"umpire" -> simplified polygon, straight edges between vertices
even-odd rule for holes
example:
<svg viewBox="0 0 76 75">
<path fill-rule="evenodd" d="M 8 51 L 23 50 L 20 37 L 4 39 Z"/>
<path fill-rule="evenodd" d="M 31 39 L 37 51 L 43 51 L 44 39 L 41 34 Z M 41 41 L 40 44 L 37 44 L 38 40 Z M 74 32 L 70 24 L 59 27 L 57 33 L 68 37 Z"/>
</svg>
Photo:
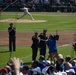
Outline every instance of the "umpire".
<svg viewBox="0 0 76 75">
<path fill-rule="evenodd" d="M 31 45 L 32 51 L 32 61 L 35 61 L 37 56 L 38 49 L 39 41 L 38 36 L 38 32 L 36 30 L 35 33 L 32 37 L 32 47 Z"/>
<path fill-rule="evenodd" d="M 46 42 L 45 42 L 48 38 L 46 34 L 47 30 L 48 29 L 43 29 L 43 33 L 40 33 L 39 38 L 40 36 L 40 41 L 39 45 L 40 51 L 40 55 L 43 55 L 45 58 L 46 50 Z"/>
<path fill-rule="evenodd" d="M 11 26 L 9 27 L 8 27 L 9 39 L 9 50 L 11 53 L 11 51 L 15 51 L 16 49 L 16 29 L 17 28 L 13 27 L 13 23 L 8 24 Z M 12 50 L 12 49 L 13 49 L 14 50 Z"/>
</svg>

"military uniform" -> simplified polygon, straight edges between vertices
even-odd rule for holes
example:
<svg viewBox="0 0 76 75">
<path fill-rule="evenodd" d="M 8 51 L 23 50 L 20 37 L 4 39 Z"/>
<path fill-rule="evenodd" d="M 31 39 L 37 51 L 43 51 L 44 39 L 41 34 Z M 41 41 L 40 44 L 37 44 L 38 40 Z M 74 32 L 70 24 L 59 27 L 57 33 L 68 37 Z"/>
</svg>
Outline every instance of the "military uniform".
<svg viewBox="0 0 76 75">
<path fill-rule="evenodd" d="M 16 38 L 16 34 L 15 36 L 16 32 L 16 28 L 14 26 L 13 28 L 13 23 L 10 23 L 10 27 L 8 28 L 9 38 L 9 51 L 12 51 L 12 45 L 13 47 L 13 51 L 17 50 L 16 49 L 16 43 L 15 45 Z"/>
<path fill-rule="evenodd" d="M 37 34 L 38 36 L 38 33 L 34 33 L 36 34 L 32 37 L 32 42 L 33 42 L 31 47 L 32 49 L 32 61 L 35 61 L 36 59 L 38 50 L 39 40 Z"/>
<path fill-rule="evenodd" d="M 39 35 L 40 39 L 39 47 L 40 49 L 40 55 L 43 55 L 45 58 L 46 50 L 46 42 L 45 42 L 48 38 L 46 34 L 46 30 L 44 30 L 42 31 L 44 32 Z"/>
</svg>

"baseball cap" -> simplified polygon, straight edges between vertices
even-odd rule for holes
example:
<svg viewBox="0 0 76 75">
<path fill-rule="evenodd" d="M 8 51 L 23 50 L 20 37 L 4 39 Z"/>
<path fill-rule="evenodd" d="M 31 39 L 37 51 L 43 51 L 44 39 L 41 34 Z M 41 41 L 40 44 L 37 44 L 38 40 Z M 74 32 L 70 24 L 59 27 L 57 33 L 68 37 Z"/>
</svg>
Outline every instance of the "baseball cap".
<svg viewBox="0 0 76 75">
<path fill-rule="evenodd" d="M 48 60 L 46 60 L 46 65 L 51 65 L 51 62 Z"/>
<path fill-rule="evenodd" d="M 70 72 L 74 74 L 75 74 L 75 71 L 72 69 L 66 70 L 67 73 Z"/>
<path fill-rule="evenodd" d="M 44 60 L 45 59 L 43 55 L 40 55 L 39 60 L 42 59 L 40 60 Z"/>
<path fill-rule="evenodd" d="M 8 73 L 8 70 L 6 68 L 2 68 L 1 70 L 0 68 L 0 71 L 5 71 L 3 72 Z"/>
<path fill-rule="evenodd" d="M 58 59 L 64 59 L 62 54 L 58 54 Z"/>
<path fill-rule="evenodd" d="M 67 73 L 66 72 L 62 72 L 61 71 L 62 75 L 67 75 Z"/>
</svg>

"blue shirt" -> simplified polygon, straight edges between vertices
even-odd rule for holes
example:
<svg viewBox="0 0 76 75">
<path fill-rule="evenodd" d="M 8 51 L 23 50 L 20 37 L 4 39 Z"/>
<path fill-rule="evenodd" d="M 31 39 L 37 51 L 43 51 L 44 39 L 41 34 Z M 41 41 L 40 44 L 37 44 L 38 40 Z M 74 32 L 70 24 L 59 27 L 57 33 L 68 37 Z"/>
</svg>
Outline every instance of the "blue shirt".
<svg viewBox="0 0 76 75">
<path fill-rule="evenodd" d="M 57 52 L 56 40 L 54 39 L 50 39 L 46 41 L 47 44 L 49 48 L 49 52 Z"/>
</svg>

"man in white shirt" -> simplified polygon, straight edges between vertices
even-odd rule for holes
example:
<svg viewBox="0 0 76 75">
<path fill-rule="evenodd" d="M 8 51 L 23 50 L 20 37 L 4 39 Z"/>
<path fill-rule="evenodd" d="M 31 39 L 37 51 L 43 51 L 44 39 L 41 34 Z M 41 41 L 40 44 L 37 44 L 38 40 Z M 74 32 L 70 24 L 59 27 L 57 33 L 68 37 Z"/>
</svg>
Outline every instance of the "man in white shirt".
<svg viewBox="0 0 76 75">
<path fill-rule="evenodd" d="M 16 19 L 19 19 L 26 15 L 27 13 L 32 19 L 33 20 L 34 20 L 33 16 L 29 13 L 28 8 L 24 7 L 23 8 L 19 8 L 24 11 L 23 15 L 22 15 L 18 18 Z"/>
</svg>

